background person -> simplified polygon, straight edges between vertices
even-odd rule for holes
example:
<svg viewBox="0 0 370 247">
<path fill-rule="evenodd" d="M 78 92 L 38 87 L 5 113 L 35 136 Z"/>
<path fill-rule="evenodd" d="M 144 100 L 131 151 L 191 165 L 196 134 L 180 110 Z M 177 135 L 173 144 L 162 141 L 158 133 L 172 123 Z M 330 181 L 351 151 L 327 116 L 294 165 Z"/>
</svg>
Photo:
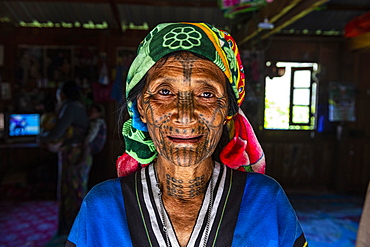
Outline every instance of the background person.
<svg viewBox="0 0 370 247">
<path fill-rule="evenodd" d="M 80 89 L 75 81 L 66 81 L 61 84 L 57 90 L 56 95 L 57 101 L 60 106 L 57 115 L 57 119 L 54 127 L 40 134 L 37 139 L 41 145 L 51 146 L 53 150 L 58 153 L 58 184 L 57 192 L 59 204 L 59 217 L 57 237 L 61 236 L 61 238 L 65 237 L 69 232 L 72 226 L 73 221 L 77 214 L 83 199 L 87 192 L 87 187 L 88 177 L 92 161 L 88 146 L 83 144 L 89 128 L 89 119 L 84 105 L 79 101 L 80 97 Z"/>
<path fill-rule="evenodd" d="M 90 107 L 89 106 L 88 114 L 90 121 L 90 126 L 89 131 L 87 135 L 86 140 L 90 146 L 90 150 L 92 155 L 98 154 L 103 148 L 106 142 L 107 132 L 107 127 L 106 123 L 104 119 L 105 113 L 104 107 L 101 105 L 97 103 L 92 103 Z"/>
</svg>

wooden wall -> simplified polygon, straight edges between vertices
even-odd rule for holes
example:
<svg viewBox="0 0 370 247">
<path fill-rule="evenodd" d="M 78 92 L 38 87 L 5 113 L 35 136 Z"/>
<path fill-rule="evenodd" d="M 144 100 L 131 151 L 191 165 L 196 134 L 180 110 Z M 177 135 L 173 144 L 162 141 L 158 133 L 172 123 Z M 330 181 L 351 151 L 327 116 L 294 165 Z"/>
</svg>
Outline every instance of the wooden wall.
<svg viewBox="0 0 370 247">
<path fill-rule="evenodd" d="M 364 192 L 370 177 L 370 134 L 368 116 L 370 102 L 370 69 L 370 50 L 350 51 L 347 47 L 347 40 L 340 38 L 322 38 L 278 36 L 271 38 L 265 52 L 265 60 L 276 61 L 316 62 L 320 64 L 321 70 L 319 77 L 319 105 L 325 105 L 328 99 L 328 82 L 333 81 L 347 81 L 355 83 L 357 87 L 356 104 L 356 122 L 350 123 L 343 123 L 343 134 L 339 140 L 335 132 L 325 133 L 318 133 L 314 131 L 274 131 L 261 129 L 263 110 L 261 106 L 257 118 L 256 133 L 265 151 L 267 163 L 267 174 L 275 178 L 286 188 L 321 191 L 326 190 L 341 192 Z M 129 31 L 123 35 L 107 30 L 43 29 L 17 29 L 4 26 L 0 26 L 0 44 L 4 44 L 5 52 L 5 64 L 0 69 L 3 81 L 13 81 L 17 46 L 21 44 L 38 45 L 93 45 L 98 47 L 99 51 L 107 53 L 109 69 L 115 67 L 115 54 L 117 46 L 136 47 L 147 33 L 140 31 Z M 122 141 L 117 124 L 117 105 L 115 101 L 104 103 L 107 112 L 108 134 L 108 142 L 102 153 L 96 159 L 97 164 L 93 167 L 91 178 L 92 184 L 115 176 L 114 160 L 123 152 Z M 1 102 L 0 107 L 3 107 L 10 102 Z M 262 106 L 264 97 L 260 97 Z"/>
<path fill-rule="evenodd" d="M 109 72 L 111 72 L 116 66 L 116 49 L 119 47 L 132 47 L 134 50 L 147 33 L 146 31 L 136 31 L 128 30 L 124 34 L 116 32 L 118 30 L 98 30 L 76 29 L 50 28 L 14 28 L 0 23 L 0 44 L 4 46 L 4 65 L 0 67 L 0 74 L 3 82 L 11 82 L 12 88 L 12 96 L 14 97 L 20 89 L 15 82 L 15 74 L 17 50 L 18 46 L 23 45 L 46 46 L 92 46 L 97 47 L 99 54 L 106 54 Z M 94 164 L 90 176 L 90 186 L 107 179 L 116 177 L 115 164 L 116 158 L 123 153 L 123 141 L 121 135 L 121 131 L 117 124 L 118 116 L 118 104 L 114 99 L 99 103 L 104 105 L 106 112 L 106 120 L 108 128 L 107 143 L 102 152 L 94 157 Z M 2 155 L 0 171 L 14 172 L 25 171 L 36 169 L 38 165 L 44 165 L 45 159 L 56 155 L 43 151 L 37 152 L 33 149 L 26 148 L 14 150 L 4 149 L 0 150 L 0 155 Z M 13 99 L 0 101 L 0 111 L 3 111 L 14 103 Z M 19 159 L 19 162 L 13 160 L 19 153 L 23 153 L 28 159 Z M 54 94 L 56 90 L 46 89 L 39 90 L 48 90 L 48 93 Z M 8 166 L 7 161 L 13 161 L 15 165 Z M 19 163 L 23 163 L 20 168 Z"/>
<path fill-rule="evenodd" d="M 369 161 L 370 141 L 368 110 L 370 103 L 370 69 L 369 50 L 352 51 L 348 49 L 348 40 L 340 38 L 323 38 L 278 36 L 273 37 L 268 48 L 265 53 L 265 61 L 272 61 L 318 62 L 320 66 L 318 100 L 318 106 L 326 106 L 328 101 L 328 83 L 332 81 L 351 82 L 357 86 L 356 99 L 356 121 L 344 123 L 330 123 L 333 131 L 319 133 L 315 131 L 282 131 L 257 129 L 257 134 L 266 153 L 267 167 L 267 173 L 277 179 L 283 186 L 295 189 L 322 191 L 351 192 L 364 192 L 370 179 L 370 165 Z M 336 131 L 338 125 L 342 126 L 342 135 L 338 137 Z"/>
</svg>

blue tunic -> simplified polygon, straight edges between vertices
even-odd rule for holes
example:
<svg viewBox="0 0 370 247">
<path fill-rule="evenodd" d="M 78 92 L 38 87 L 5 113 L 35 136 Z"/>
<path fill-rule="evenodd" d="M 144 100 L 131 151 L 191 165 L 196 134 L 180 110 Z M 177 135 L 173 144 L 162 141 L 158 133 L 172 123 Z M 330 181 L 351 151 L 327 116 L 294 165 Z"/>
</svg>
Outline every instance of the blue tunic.
<svg viewBox="0 0 370 247">
<path fill-rule="evenodd" d="M 219 177 L 215 177 L 215 198 L 219 198 L 219 209 L 214 215 L 215 220 L 211 229 L 207 246 L 264 246 L 268 247 L 279 246 L 308 246 L 295 213 L 281 186 L 273 179 L 265 175 L 254 173 L 247 173 L 234 171 L 221 164 Z M 109 180 L 95 186 L 86 197 L 69 236 L 67 246 L 163 246 L 167 243 L 160 241 L 161 237 L 156 237 L 156 230 L 151 225 L 156 214 L 155 210 L 146 212 L 149 197 L 142 197 L 141 193 L 142 189 L 142 183 L 146 178 L 149 184 L 144 185 L 150 187 L 150 170 L 146 172 L 137 173 L 133 176 Z M 194 246 L 198 246 L 199 241 L 196 237 Z M 221 191 L 219 197 L 216 191 Z M 201 234 L 204 229 L 200 226 Z M 162 222 L 157 222 L 160 227 Z M 224 172 L 223 181 L 221 176 Z"/>
</svg>

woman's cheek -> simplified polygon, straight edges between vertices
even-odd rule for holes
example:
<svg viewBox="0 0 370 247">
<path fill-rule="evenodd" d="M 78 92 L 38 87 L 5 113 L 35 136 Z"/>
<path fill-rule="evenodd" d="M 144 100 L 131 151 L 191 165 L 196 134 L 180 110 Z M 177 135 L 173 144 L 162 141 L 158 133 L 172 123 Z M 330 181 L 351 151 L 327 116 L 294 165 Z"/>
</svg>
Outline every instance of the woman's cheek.
<svg viewBox="0 0 370 247">
<path fill-rule="evenodd" d="M 222 125 L 226 117 L 226 111 L 222 110 L 224 109 L 216 108 L 209 108 L 208 111 L 202 113 L 201 116 L 202 120 L 208 125 L 216 127 Z"/>
</svg>

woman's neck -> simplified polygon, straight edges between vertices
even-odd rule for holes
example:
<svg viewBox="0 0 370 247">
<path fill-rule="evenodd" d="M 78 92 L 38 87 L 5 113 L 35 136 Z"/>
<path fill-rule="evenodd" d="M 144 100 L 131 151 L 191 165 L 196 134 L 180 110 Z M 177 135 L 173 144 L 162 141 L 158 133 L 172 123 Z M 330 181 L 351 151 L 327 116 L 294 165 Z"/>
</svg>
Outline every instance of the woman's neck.
<svg viewBox="0 0 370 247">
<path fill-rule="evenodd" d="M 178 239 L 180 246 L 186 246 L 189 240 L 199 212 L 207 187 L 208 182 L 212 175 L 214 164 L 211 157 L 197 165 L 186 167 L 179 167 L 159 156 L 155 165 L 162 195 L 162 200 Z"/>
<path fill-rule="evenodd" d="M 170 162 L 164 158 L 158 157 L 156 164 L 155 163 L 159 183 L 164 198 L 170 199 L 190 200 L 199 197 L 203 198 L 203 196 L 206 190 L 208 182 L 212 174 L 214 163 L 210 157 L 200 163 L 196 165 L 187 167 L 183 167 L 177 166 Z"/>
</svg>

